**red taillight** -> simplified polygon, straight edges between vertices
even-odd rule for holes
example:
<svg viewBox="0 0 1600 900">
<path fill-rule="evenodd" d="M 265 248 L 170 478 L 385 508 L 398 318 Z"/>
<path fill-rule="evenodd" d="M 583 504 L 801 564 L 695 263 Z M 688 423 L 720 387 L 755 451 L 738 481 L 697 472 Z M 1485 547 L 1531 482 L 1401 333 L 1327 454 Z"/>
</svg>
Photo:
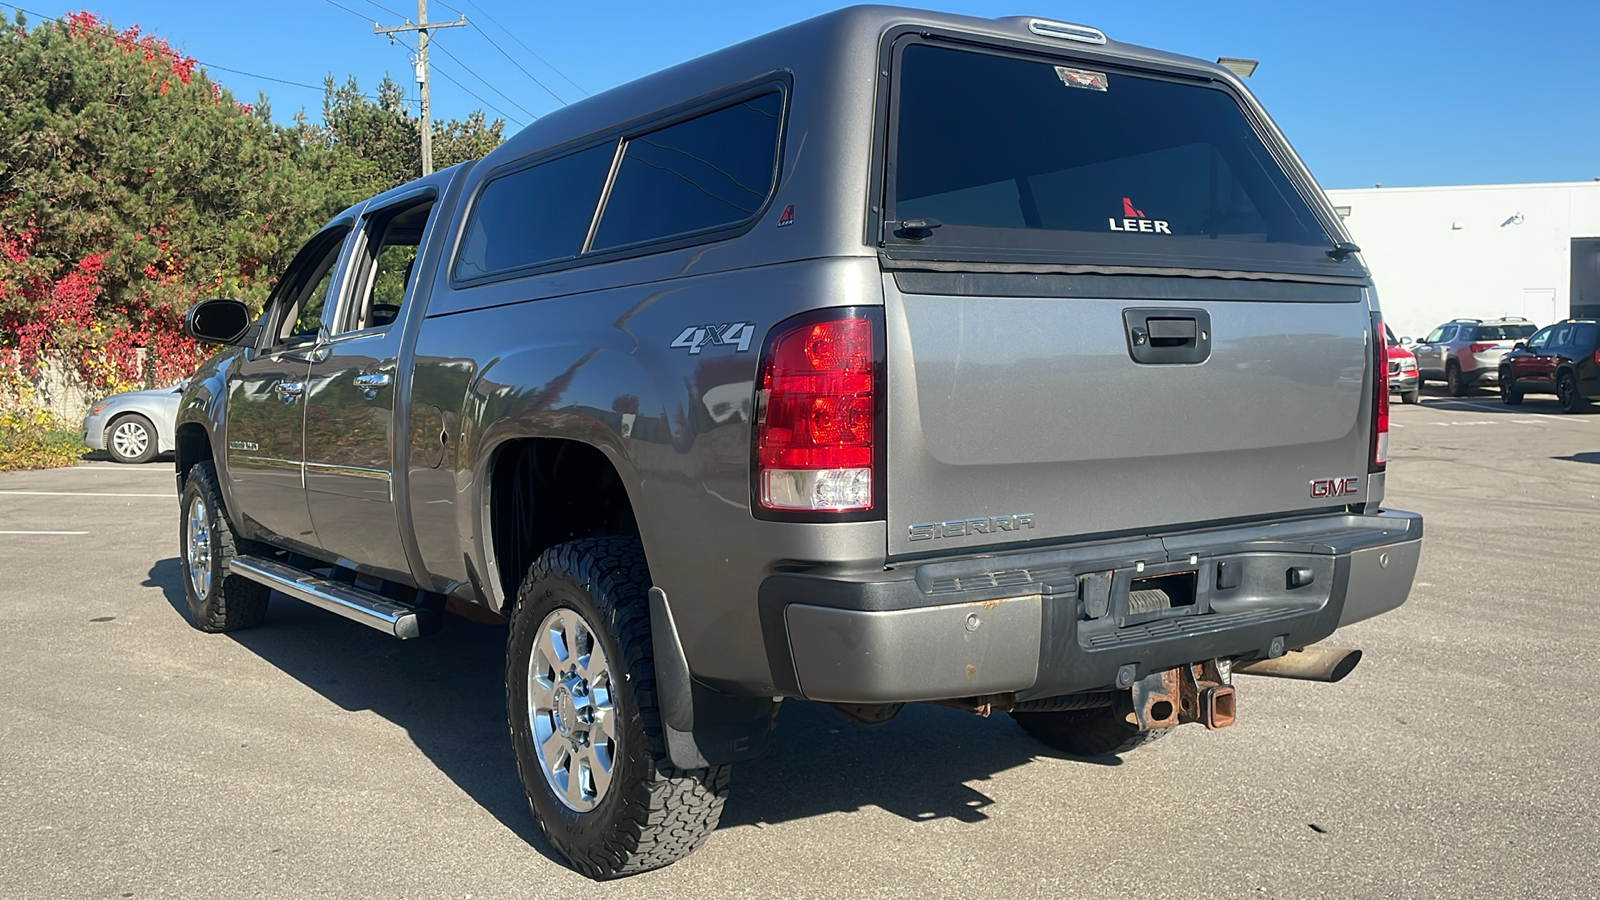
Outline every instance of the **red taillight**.
<svg viewBox="0 0 1600 900">
<path fill-rule="evenodd" d="M 1488 350 L 1496 348 L 1498 345 L 1494 343 L 1474 343 L 1469 346 L 1469 351 L 1475 354 L 1484 352 Z"/>
<path fill-rule="evenodd" d="M 840 512 L 872 509 L 875 497 L 874 474 L 878 416 L 876 330 L 874 320 L 853 310 L 841 310 L 782 324 L 768 342 L 762 363 L 755 438 L 756 492 L 759 506 L 767 510 Z"/>
<path fill-rule="evenodd" d="M 1600 349 L 1596 349 L 1594 356 L 1594 360 L 1597 365 L 1600 365 Z"/>
<path fill-rule="evenodd" d="M 1389 434 L 1389 377 L 1384 342 L 1378 338 L 1385 333 L 1380 313 L 1374 313 L 1372 317 L 1374 341 L 1374 419 L 1371 446 L 1372 452 L 1369 472 L 1383 471 L 1387 463 Z"/>
</svg>

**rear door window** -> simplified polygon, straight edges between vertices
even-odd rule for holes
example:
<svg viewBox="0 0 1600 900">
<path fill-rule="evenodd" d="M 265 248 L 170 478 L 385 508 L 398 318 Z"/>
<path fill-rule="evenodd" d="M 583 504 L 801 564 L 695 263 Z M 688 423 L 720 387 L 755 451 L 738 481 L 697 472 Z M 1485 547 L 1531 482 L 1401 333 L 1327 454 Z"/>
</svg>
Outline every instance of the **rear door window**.
<svg viewBox="0 0 1600 900">
<path fill-rule="evenodd" d="M 891 241 L 919 247 L 991 246 L 1151 258 L 1150 265 L 1175 257 L 1215 261 L 1219 268 L 1254 258 L 1325 265 L 1333 242 L 1230 93 L 1201 83 L 1115 71 L 1079 69 L 1044 60 L 913 43 L 901 53 L 889 187 Z M 932 236 L 893 235 L 895 224 L 918 217 L 940 222 Z"/>
<path fill-rule="evenodd" d="M 748 220 L 764 205 L 773 188 L 777 167 L 783 94 L 775 90 L 628 140 L 591 248 L 592 252 L 732 226 Z"/>
<path fill-rule="evenodd" d="M 1597 325 L 1593 323 L 1579 323 L 1575 326 L 1572 347 L 1579 354 L 1584 354 L 1594 351 L 1597 346 Z"/>
<path fill-rule="evenodd" d="M 500 176 L 486 183 L 480 194 L 456 259 L 455 278 L 466 280 L 576 256 L 581 251 L 615 152 L 614 141 Z"/>
</svg>

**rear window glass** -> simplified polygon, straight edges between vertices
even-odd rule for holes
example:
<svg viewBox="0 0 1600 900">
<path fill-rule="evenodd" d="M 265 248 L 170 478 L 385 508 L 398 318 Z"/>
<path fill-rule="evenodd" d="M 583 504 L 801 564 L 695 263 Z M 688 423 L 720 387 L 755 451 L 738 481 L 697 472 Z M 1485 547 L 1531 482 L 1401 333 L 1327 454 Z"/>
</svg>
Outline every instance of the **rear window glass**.
<svg viewBox="0 0 1600 900">
<path fill-rule="evenodd" d="M 1490 326 L 1484 325 L 1476 326 L 1470 339 L 1474 341 L 1491 341 L 1518 340 L 1526 338 L 1532 335 L 1536 329 L 1532 324 L 1525 325 L 1502 325 Z"/>
<path fill-rule="evenodd" d="M 591 249 L 596 251 L 737 224 L 748 219 L 763 206 L 772 190 L 776 171 L 782 94 L 774 91 L 628 140 Z"/>
<path fill-rule="evenodd" d="M 1043 61 L 914 44 L 904 50 L 900 69 L 897 132 L 891 192 L 894 219 L 933 218 L 943 224 L 927 244 L 959 243 L 958 227 L 1021 229 L 1046 241 L 1050 232 L 1093 234 L 1094 247 L 1113 245 L 1139 253 L 1165 253 L 1183 238 L 1187 254 L 1249 255 L 1239 244 L 1276 244 L 1328 248 L 1333 242 L 1265 147 L 1233 96 L 1212 87 L 1116 72 L 1089 72 Z"/>
<path fill-rule="evenodd" d="M 468 279 L 574 256 L 581 250 L 614 154 L 614 144 L 605 144 L 492 179 L 482 190 L 458 256 L 456 278 Z"/>
</svg>

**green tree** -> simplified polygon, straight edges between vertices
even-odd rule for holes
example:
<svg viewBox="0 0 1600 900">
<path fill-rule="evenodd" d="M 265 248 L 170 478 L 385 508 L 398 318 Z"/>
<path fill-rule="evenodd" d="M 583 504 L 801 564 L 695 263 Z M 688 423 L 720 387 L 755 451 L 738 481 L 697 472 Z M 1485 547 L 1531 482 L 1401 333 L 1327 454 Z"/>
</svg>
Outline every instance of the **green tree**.
<svg viewBox="0 0 1600 900">
<path fill-rule="evenodd" d="M 117 30 L 91 13 L 81 12 L 30 29 L 22 14 L 0 28 L 0 218 L 0 367 L 27 371 L 45 350 L 67 350 L 91 384 L 103 386 L 131 380 L 134 348 L 151 349 L 160 379 L 187 373 L 200 352 L 177 327 L 189 306 L 206 296 L 229 295 L 257 304 L 306 238 L 339 209 L 419 175 L 418 121 L 407 113 L 401 88 L 386 77 L 374 102 L 363 96 L 353 78 L 338 87 L 330 75 L 320 124 L 300 117 L 289 127 L 273 125 L 265 96 L 253 104 L 239 102 L 192 60 L 136 27 Z M 481 155 L 501 142 L 504 124 L 479 114 L 435 126 L 436 163 L 441 167 Z"/>
</svg>

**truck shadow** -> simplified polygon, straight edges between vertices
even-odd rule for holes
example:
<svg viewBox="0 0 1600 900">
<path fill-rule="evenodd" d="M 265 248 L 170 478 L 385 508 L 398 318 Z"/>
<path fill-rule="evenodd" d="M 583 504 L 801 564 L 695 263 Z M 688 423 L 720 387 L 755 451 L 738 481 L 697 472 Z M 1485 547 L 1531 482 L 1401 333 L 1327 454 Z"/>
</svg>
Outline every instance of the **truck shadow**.
<svg viewBox="0 0 1600 900">
<path fill-rule="evenodd" d="M 413 742 L 444 775 L 505 826 L 551 860 L 561 861 L 543 838 L 526 805 L 507 736 L 503 679 L 505 630 L 502 626 L 479 624 L 451 616 L 441 633 L 406 643 L 274 593 L 265 625 L 226 636 L 346 711 L 374 712 L 407 731 Z M 982 822 L 994 800 L 976 786 L 996 774 L 1054 754 L 1031 739 L 1000 713 L 988 720 L 952 709 L 912 704 L 886 726 L 862 727 L 819 703 L 785 701 L 770 750 L 759 759 L 737 766 L 721 827 L 774 824 L 874 806 L 913 822 L 952 819 L 964 822 Z M 189 616 L 177 558 L 158 560 L 144 585 L 161 588 L 177 616 Z M 1096 765 L 1117 765 L 1119 759 L 1109 757 L 1077 760 Z"/>
</svg>

